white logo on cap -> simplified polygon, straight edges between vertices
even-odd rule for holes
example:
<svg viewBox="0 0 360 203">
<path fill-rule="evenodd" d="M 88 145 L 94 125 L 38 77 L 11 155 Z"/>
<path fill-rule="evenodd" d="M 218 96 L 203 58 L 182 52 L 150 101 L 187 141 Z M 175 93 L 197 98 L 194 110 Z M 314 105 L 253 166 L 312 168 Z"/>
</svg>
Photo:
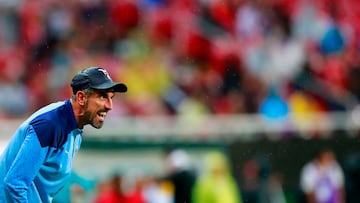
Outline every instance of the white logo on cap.
<svg viewBox="0 0 360 203">
<path fill-rule="evenodd" d="M 110 80 L 111 80 L 110 76 L 106 70 L 99 68 L 101 69 L 97 69 L 100 71 Z"/>
</svg>

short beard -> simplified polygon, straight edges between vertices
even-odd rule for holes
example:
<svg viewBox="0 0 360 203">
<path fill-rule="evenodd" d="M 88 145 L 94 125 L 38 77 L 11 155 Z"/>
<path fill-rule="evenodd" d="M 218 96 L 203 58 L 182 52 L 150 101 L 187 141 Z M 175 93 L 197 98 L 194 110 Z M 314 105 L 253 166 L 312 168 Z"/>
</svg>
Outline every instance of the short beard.
<svg viewBox="0 0 360 203">
<path fill-rule="evenodd" d="M 102 127 L 102 125 L 97 125 L 99 126 L 94 125 L 94 120 L 93 122 L 92 114 L 87 110 L 88 108 L 88 103 L 87 100 L 84 106 L 84 117 L 86 120 L 85 124 L 89 124 L 93 127 L 97 129 L 103 128 Z"/>
<path fill-rule="evenodd" d="M 96 126 L 92 123 L 94 122 L 91 122 L 90 125 L 95 128 L 98 129 L 102 128 L 102 125 L 98 126 Z"/>
</svg>

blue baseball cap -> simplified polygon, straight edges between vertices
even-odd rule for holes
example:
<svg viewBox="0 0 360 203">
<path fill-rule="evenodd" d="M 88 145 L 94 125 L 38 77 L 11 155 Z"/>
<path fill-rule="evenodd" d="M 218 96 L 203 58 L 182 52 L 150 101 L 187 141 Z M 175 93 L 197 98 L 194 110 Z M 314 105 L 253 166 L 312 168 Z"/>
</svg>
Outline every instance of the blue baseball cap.
<svg viewBox="0 0 360 203">
<path fill-rule="evenodd" d="M 127 87 L 125 84 L 117 82 L 113 82 L 110 76 L 107 71 L 103 68 L 99 67 L 89 67 L 87 68 L 82 70 L 77 73 L 73 78 L 71 82 L 71 86 L 73 91 L 73 94 L 76 94 L 78 91 L 90 88 L 97 90 L 103 90 L 115 92 L 125 92 L 127 91 Z"/>
</svg>

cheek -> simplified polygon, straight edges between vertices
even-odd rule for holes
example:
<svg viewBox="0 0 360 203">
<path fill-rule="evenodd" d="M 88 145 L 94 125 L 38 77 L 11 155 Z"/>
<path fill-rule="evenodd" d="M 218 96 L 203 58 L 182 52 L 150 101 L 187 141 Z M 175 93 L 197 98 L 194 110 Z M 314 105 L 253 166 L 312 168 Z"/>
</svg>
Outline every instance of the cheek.
<svg viewBox="0 0 360 203">
<path fill-rule="evenodd" d="M 84 109 L 86 110 L 84 111 L 90 112 L 94 110 L 94 105 L 95 105 L 93 100 L 88 100 L 85 105 Z"/>
<path fill-rule="evenodd" d="M 90 102 L 89 100 L 88 107 L 88 111 L 97 111 L 103 107 L 103 102 L 102 102 L 99 100 L 91 100 Z"/>
</svg>

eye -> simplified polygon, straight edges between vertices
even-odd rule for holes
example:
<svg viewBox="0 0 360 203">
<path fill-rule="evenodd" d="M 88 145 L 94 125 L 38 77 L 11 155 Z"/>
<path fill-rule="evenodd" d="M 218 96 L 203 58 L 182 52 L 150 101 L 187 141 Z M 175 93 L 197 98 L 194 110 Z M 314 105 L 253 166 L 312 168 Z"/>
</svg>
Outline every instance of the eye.
<svg viewBox="0 0 360 203">
<path fill-rule="evenodd" d="M 100 93 L 99 96 L 100 99 L 104 99 L 107 98 L 107 94 L 105 93 Z"/>
</svg>

